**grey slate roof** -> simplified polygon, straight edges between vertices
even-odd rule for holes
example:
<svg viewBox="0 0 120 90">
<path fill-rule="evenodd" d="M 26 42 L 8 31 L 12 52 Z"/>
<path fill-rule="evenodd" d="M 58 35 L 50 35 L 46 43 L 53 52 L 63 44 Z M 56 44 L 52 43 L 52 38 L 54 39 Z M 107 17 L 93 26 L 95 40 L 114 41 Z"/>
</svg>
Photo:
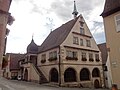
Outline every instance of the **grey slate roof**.
<svg viewBox="0 0 120 90">
<path fill-rule="evenodd" d="M 105 17 L 114 13 L 118 11 L 120 11 L 120 0 L 106 0 L 105 3 L 104 9 L 102 14 L 100 15 L 104 17 Z"/>
<path fill-rule="evenodd" d="M 52 49 L 61 45 L 68 35 L 76 22 L 78 20 L 79 16 L 78 17 L 69 21 L 56 29 L 50 33 L 43 43 L 42 44 L 39 50 L 39 53 L 42 52 Z"/>
</svg>

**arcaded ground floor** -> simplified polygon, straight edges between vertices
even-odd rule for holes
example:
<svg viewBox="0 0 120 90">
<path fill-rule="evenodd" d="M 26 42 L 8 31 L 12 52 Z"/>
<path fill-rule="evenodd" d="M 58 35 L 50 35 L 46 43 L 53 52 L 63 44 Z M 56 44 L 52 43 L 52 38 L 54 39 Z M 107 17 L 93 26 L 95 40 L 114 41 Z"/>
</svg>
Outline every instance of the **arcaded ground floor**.
<svg viewBox="0 0 120 90">
<path fill-rule="evenodd" d="M 0 80 L 0 90 L 71 90 L 69 89 L 74 90 L 109 90 L 107 89 L 95 89 L 83 88 L 85 89 L 81 88 L 72 88 L 60 87 L 56 87 L 45 85 L 41 85 L 36 83 L 21 81 L 19 81 L 15 80 L 17 81 L 12 80 L 8 80 L 1 77 Z"/>
<path fill-rule="evenodd" d="M 94 65 L 79 65 L 65 64 L 67 65 L 63 65 L 62 64 L 60 72 L 61 71 L 59 74 L 59 69 L 58 65 L 53 65 L 38 67 L 39 69 L 43 74 L 46 78 L 49 83 L 61 84 L 59 85 L 63 86 L 68 87 L 74 86 L 72 87 L 82 87 L 87 88 L 85 87 L 93 88 L 91 87 L 97 88 L 104 87 L 103 78 L 102 66 Z M 41 79 L 37 78 L 36 79 L 37 75 L 35 75 L 35 71 L 34 73 L 31 67 L 29 68 L 24 68 L 23 75 L 23 79 L 27 81 L 31 81 L 40 80 L 41 82 Z"/>
</svg>

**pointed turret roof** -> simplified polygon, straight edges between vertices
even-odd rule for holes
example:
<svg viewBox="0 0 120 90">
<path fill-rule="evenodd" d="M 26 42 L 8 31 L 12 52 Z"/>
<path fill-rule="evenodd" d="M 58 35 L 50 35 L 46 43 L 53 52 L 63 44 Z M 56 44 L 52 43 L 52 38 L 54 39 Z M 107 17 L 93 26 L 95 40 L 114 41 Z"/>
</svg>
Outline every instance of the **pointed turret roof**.
<svg viewBox="0 0 120 90">
<path fill-rule="evenodd" d="M 32 37 L 31 43 L 28 45 L 27 49 L 27 53 L 33 54 L 37 54 L 38 52 L 38 47 L 34 41 Z"/>
<path fill-rule="evenodd" d="M 120 11 L 120 0 L 106 0 L 105 3 L 104 9 L 102 14 L 100 15 L 104 17 L 105 17 L 110 15 L 116 12 Z"/>
</svg>

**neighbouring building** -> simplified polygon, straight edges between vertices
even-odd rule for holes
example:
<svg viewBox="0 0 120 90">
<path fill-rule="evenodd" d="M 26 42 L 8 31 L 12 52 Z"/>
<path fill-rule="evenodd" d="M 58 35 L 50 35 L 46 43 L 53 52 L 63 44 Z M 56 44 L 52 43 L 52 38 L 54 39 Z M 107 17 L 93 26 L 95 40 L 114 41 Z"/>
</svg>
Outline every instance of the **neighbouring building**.
<svg viewBox="0 0 120 90">
<path fill-rule="evenodd" d="M 1 75 L 1 70 L 2 64 L 3 56 L 5 53 L 6 44 L 7 36 L 8 32 L 9 34 L 9 29 L 6 28 L 7 24 L 11 24 L 13 21 L 14 20 L 10 13 L 8 12 L 10 7 L 11 3 L 12 0 L 0 0 L 0 73 Z"/>
<path fill-rule="evenodd" d="M 19 65 L 19 61 L 24 58 L 25 54 L 21 54 L 17 53 L 19 54 L 15 53 L 7 53 L 4 58 L 2 65 L 3 73 L 3 77 L 10 79 L 17 79 L 18 77 L 19 74 L 20 76 L 20 71 L 21 69 Z"/>
<path fill-rule="evenodd" d="M 112 84 L 117 84 L 119 89 L 120 89 L 120 76 L 119 78 L 120 72 L 120 0 L 106 0 L 105 3 L 104 9 L 102 14 L 100 15 L 102 16 L 104 21 L 104 25 L 106 37 L 106 43 L 108 52 L 108 56 L 107 65 L 109 74 L 108 78 L 109 82 L 109 86 L 110 88 Z"/>
<path fill-rule="evenodd" d="M 108 53 L 106 45 L 106 43 L 101 43 L 103 44 L 98 44 L 98 48 L 100 49 L 101 53 L 102 62 L 103 70 L 103 74 L 104 78 L 103 76 L 104 84 L 105 89 L 106 88 L 109 88 L 108 82 L 109 84 L 108 77 L 108 71 L 106 63 L 107 63 L 108 57 Z"/>
<path fill-rule="evenodd" d="M 82 15 L 77 16 L 78 14 L 75 3 L 74 1 L 74 10 L 72 14 L 74 15 L 74 19 L 71 20 L 67 22 L 50 33 L 41 46 L 36 45 L 33 39 L 27 48 L 27 52 L 24 58 L 19 61 L 19 64 L 21 68 L 21 75 L 24 79 L 22 80 L 31 81 L 42 83 L 47 83 L 62 86 L 68 86 L 87 87 L 93 87 L 98 88 L 104 86 L 103 73 L 101 54 L 101 53 L 89 29 Z"/>
</svg>

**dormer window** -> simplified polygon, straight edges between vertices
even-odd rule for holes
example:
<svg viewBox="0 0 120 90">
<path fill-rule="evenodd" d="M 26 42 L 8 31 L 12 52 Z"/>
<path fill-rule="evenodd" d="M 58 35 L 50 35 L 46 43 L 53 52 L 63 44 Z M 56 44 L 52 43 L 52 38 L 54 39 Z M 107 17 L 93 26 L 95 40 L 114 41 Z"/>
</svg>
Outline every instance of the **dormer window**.
<svg viewBox="0 0 120 90">
<path fill-rule="evenodd" d="M 85 28 L 81 28 L 80 26 L 80 34 L 85 34 L 84 29 Z"/>
<path fill-rule="evenodd" d="M 120 14 L 116 16 L 115 17 L 116 29 L 117 32 L 120 32 Z"/>
</svg>

